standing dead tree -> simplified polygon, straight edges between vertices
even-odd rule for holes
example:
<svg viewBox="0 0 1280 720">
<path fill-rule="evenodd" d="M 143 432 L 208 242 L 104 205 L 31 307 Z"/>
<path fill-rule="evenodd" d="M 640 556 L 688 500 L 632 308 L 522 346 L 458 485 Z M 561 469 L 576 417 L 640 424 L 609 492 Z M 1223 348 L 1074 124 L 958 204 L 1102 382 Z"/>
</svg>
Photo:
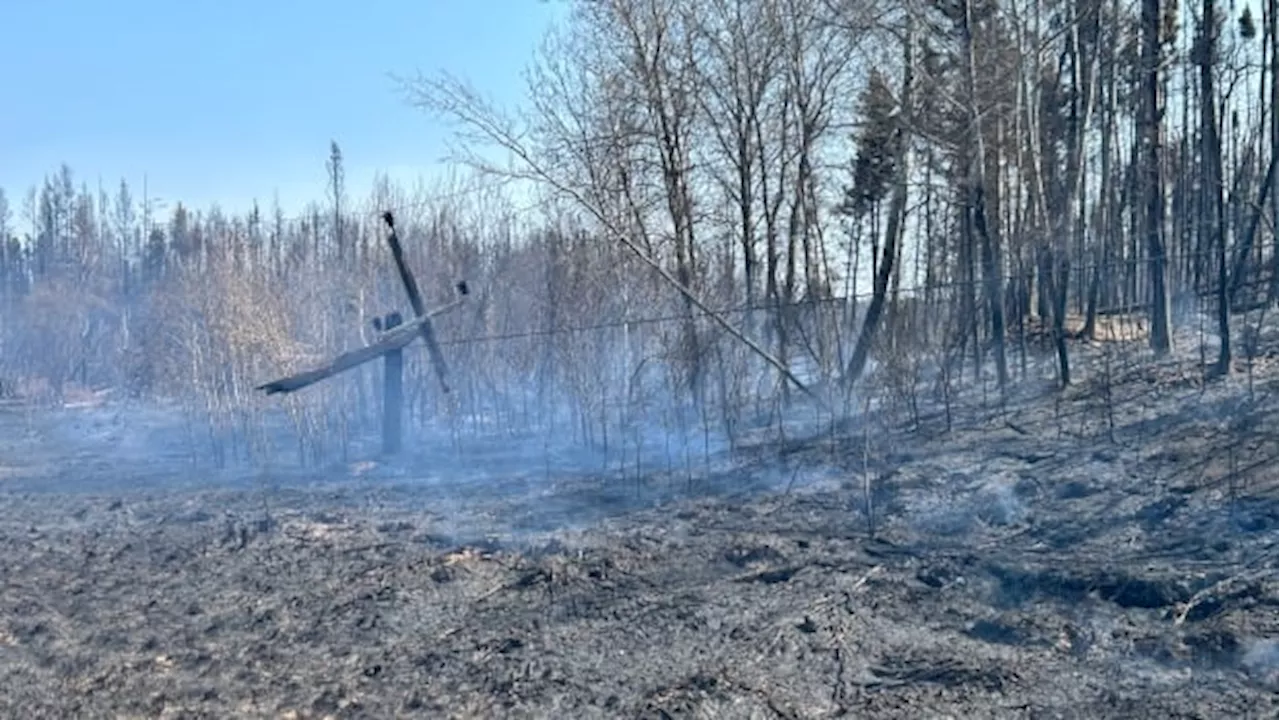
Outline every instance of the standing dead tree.
<svg viewBox="0 0 1280 720">
<path fill-rule="evenodd" d="M 1162 160 L 1162 146 L 1164 106 L 1160 75 L 1163 53 L 1161 0 L 1142 0 L 1141 9 L 1142 42 L 1141 61 L 1141 129 L 1143 155 L 1145 226 L 1151 287 L 1151 322 L 1150 345 L 1158 355 L 1166 355 L 1171 349 L 1170 307 L 1166 279 L 1165 234 L 1165 207 Z"/>
<path fill-rule="evenodd" d="M 1218 361 L 1211 372 L 1216 376 L 1229 373 L 1231 356 L 1229 313 L 1230 294 L 1228 285 L 1222 151 L 1217 113 L 1218 95 L 1215 81 L 1219 26 L 1215 0 L 1202 0 L 1202 29 L 1199 46 L 1201 118 L 1201 181 L 1208 207 L 1204 217 L 1217 266 L 1218 282 L 1218 299 L 1217 316 L 1220 341 Z"/>
<path fill-rule="evenodd" d="M 990 314 L 992 344 L 995 356 L 999 386 L 1003 392 L 1007 384 L 1008 377 L 1005 347 L 1005 330 L 999 253 L 988 224 L 986 163 L 987 159 L 982 130 L 982 115 L 978 103 L 977 73 L 974 38 L 974 14 L 971 1 L 963 0 L 963 10 L 960 20 L 963 47 L 962 54 L 965 73 L 967 122 L 966 141 L 970 153 L 963 158 L 963 181 L 966 194 L 963 227 L 966 235 L 965 244 L 972 247 L 975 234 L 980 244 L 984 290 Z"/>
</svg>

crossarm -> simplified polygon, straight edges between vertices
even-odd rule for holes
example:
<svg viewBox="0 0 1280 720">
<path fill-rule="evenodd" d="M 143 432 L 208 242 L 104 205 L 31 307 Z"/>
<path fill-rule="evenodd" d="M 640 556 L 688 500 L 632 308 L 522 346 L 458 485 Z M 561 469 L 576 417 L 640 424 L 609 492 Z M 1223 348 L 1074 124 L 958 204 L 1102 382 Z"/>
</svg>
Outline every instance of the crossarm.
<svg viewBox="0 0 1280 720">
<path fill-rule="evenodd" d="M 431 318 L 444 313 L 459 305 L 463 301 L 459 299 L 438 308 L 380 335 L 376 341 L 366 346 L 341 354 L 328 364 L 322 367 L 302 372 L 258 386 L 256 389 L 263 390 L 268 394 L 293 392 L 356 367 L 381 356 L 386 352 L 402 348 L 410 343 L 418 336 L 421 326 L 429 322 Z"/>
</svg>

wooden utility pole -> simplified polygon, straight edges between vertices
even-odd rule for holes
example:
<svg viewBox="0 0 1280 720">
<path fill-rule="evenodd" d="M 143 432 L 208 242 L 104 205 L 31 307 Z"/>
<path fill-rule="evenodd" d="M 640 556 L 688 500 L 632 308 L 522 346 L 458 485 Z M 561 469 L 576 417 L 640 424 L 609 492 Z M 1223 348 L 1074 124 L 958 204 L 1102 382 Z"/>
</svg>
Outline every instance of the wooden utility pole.
<svg viewBox="0 0 1280 720">
<path fill-rule="evenodd" d="M 383 391 L 383 416 L 382 425 L 384 454 L 391 455 L 398 453 L 401 448 L 401 427 L 403 412 L 403 349 L 398 347 L 384 353 Z M 402 316 L 397 312 L 391 312 L 374 326 L 381 325 L 381 329 L 391 330 L 402 324 Z"/>
<path fill-rule="evenodd" d="M 383 218 L 389 228 L 388 243 L 415 317 L 405 325 L 399 312 L 394 312 L 375 320 L 374 326 L 380 333 L 377 340 L 368 345 L 339 355 L 325 365 L 263 384 L 257 388 L 271 394 L 293 392 L 381 357 L 384 362 L 383 424 L 383 451 L 389 455 L 400 451 L 403 408 L 403 348 L 419 337 L 423 338 L 443 389 L 448 393 L 447 368 L 435 337 L 431 319 L 461 304 L 468 291 L 465 281 L 457 283 L 458 299 L 438 308 L 427 311 L 416 282 L 406 262 L 391 212 L 385 212 Z"/>
</svg>

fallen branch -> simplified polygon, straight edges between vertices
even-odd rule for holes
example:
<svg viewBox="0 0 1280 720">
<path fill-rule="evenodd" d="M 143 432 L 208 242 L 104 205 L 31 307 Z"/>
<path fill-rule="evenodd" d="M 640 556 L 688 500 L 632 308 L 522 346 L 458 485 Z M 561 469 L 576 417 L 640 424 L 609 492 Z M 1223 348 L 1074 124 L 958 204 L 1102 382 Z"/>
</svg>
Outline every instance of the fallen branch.
<svg viewBox="0 0 1280 720">
<path fill-rule="evenodd" d="M 419 76 L 417 83 L 401 81 L 415 104 L 447 116 L 471 129 L 492 143 L 508 151 L 526 170 L 502 170 L 475 156 L 464 158 L 466 162 L 479 171 L 504 176 L 510 179 L 524 179 L 544 184 L 572 201 L 593 217 L 611 238 L 620 243 L 656 272 L 694 306 L 709 317 L 727 333 L 777 370 L 785 379 L 807 395 L 825 410 L 829 409 L 825 401 L 794 374 L 785 364 L 747 336 L 718 312 L 712 308 L 634 241 L 578 190 L 553 176 L 550 170 L 537 160 L 509 120 L 491 108 L 463 83 L 446 79 L 434 80 Z"/>
<path fill-rule="evenodd" d="M 1246 563 L 1241 571 L 1219 581 L 1195 593 L 1182 607 L 1175 618 L 1174 627 L 1179 627 L 1184 624 L 1192 611 L 1215 597 L 1218 593 L 1229 585 L 1239 581 L 1252 580 L 1257 580 L 1256 575 L 1269 575 L 1274 572 L 1274 568 L 1251 569 L 1254 564 L 1263 559 L 1276 557 L 1274 546 L 1264 554 L 1257 556 Z"/>
</svg>

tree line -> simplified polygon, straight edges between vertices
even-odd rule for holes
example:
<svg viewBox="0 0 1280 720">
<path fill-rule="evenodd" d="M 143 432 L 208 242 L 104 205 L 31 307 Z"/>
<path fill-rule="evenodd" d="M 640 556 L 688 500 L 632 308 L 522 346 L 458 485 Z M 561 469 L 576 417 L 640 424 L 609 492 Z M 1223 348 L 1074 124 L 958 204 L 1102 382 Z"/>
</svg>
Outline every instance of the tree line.
<svg viewBox="0 0 1280 720">
<path fill-rule="evenodd" d="M 0 376 L 56 395 L 69 385 L 118 387 L 139 396 L 178 398 L 228 431 L 253 426 L 266 408 L 251 390 L 255 383 L 369 339 L 371 318 L 402 304 L 378 234 L 377 211 L 394 208 L 423 287 L 444 299 L 456 279 L 467 278 L 475 298 L 440 324 L 455 366 L 468 369 L 458 397 L 444 401 L 419 363 L 410 362 L 411 407 L 420 423 L 451 413 L 476 426 L 543 427 L 558 421 L 589 442 L 620 442 L 649 420 L 732 429 L 804 392 L 839 398 L 906 355 L 931 374 L 991 373 L 1000 388 L 1024 375 L 1043 340 L 1060 386 L 1073 383 L 1071 339 L 1094 336 L 1100 317 L 1120 313 L 1144 317 L 1151 351 L 1166 354 L 1185 308 L 1211 308 L 1219 353 L 1206 374 L 1230 371 L 1232 314 L 1276 303 L 1277 5 L 1091 0 L 574 0 L 568 18 L 548 35 L 530 69 L 527 103 L 518 109 L 497 107 L 464 81 L 447 75 L 412 75 L 401 82 L 409 102 L 458 125 L 463 139 L 457 160 L 485 177 L 521 186 L 531 208 L 499 190 L 417 197 L 383 180 L 359 203 L 350 199 L 336 142 L 327 159 L 328 192 L 299 218 L 256 207 L 240 215 L 177 205 L 163 218 L 128 185 L 90 189 L 65 165 L 14 206 L 0 193 Z M 377 415 L 369 373 L 287 400 L 291 418 L 309 438 L 346 437 Z"/>
</svg>

